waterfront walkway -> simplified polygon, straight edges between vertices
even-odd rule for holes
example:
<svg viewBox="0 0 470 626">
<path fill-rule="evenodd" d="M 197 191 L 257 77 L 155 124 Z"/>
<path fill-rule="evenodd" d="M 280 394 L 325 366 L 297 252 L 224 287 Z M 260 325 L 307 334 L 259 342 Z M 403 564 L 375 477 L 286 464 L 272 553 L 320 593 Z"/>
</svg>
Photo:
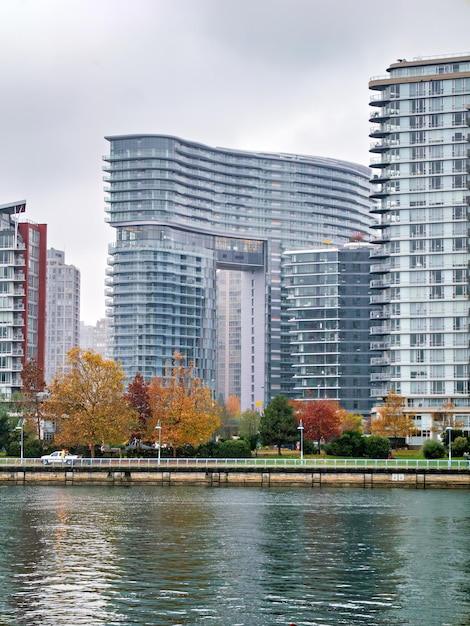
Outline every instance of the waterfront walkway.
<svg viewBox="0 0 470 626">
<path fill-rule="evenodd" d="M 227 459 L 166 459 L 119 458 L 75 459 L 70 464 L 60 463 L 44 466 L 40 459 L 0 458 L 0 484 L 66 484 L 73 485 L 96 484 L 128 485 L 135 484 L 149 484 L 165 486 L 180 485 L 202 485 L 211 487 L 230 486 L 245 486 L 272 487 L 279 486 L 302 487 L 403 487 L 415 489 L 436 488 L 470 489 L 470 469 L 468 461 L 461 460 L 365 459 L 331 459 L 327 457 L 302 459 L 275 458 Z"/>
</svg>

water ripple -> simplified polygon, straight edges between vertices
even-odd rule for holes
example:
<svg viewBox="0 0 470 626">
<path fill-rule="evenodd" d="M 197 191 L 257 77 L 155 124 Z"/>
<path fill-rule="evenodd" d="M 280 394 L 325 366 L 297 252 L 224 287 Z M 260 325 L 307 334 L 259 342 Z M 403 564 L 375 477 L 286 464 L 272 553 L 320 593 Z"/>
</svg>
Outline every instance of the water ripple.
<svg viewBox="0 0 470 626">
<path fill-rule="evenodd" d="M 0 550 L 0 624 L 11 626 L 82 626 L 147 625 L 178 626 L 277 626 L 294 622 L 300 626 L 364 625 L 373 626 L 462 626 L 470 624 L 470 540 L 469 536 L 470 504 L 467 492 L 412 492 L 404 490 L 322 490 L 165 488 L 49 487 L 1 488 L 0 527 L 4 541 Z"/>
</svg>

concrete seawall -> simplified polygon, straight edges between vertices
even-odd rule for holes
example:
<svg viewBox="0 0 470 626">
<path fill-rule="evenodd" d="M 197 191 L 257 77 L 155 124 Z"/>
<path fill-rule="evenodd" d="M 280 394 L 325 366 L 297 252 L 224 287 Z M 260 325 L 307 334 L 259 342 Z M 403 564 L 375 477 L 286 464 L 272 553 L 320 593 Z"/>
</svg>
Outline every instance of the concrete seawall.
<svg viewBox="0 0 470 626">
<path fill-rule="evenodd" d="M 342 487 L 363 488 L 454 489 L 470 489 L 470 470 L 436 469 L 425 470 L 417 469 L 377 469 L 289 468 L 248 468 L 204 469 L 191 467 L 183 468 L 134 468 L 130 469 L 114 468 L 22 468 L 0 468 L 0 485 L 102 485 L 119 486 L 146 485 L 163 486 L 250 487 L 291 487 L 314 488 Z"/>
</svg>

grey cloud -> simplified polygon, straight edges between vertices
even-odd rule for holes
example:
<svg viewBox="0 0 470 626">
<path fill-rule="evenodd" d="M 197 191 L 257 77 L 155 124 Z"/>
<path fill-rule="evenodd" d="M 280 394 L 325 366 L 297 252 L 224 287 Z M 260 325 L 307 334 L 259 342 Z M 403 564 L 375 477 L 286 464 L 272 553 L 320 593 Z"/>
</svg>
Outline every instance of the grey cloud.
<svg viewBox="0 0 470 626">
<path fill-rule="evenodd" d="M 399 0 L 387 7 L 375 0 L 66 0 L 4 0 L 0 5 L 0 117 L 2 121 L 0 175 L 3 203 L 27 196 L 29 219 L 49 224 L 49 245 L 67 250 L 67 260 L 82 269 L 83 315 L 89 321 L 104 314 L 104 270 L 107 245 L 114 233 L 105 223 L 101 154 L 107 150 L 104 135 L 143 132 L 165 132 L 217 146 L 323 155 L 368 163 L 368 79 L 385 72 L 386 67 L 397 58 L 467 51 L 470 4 L 461 0 Z"/>
</svg>

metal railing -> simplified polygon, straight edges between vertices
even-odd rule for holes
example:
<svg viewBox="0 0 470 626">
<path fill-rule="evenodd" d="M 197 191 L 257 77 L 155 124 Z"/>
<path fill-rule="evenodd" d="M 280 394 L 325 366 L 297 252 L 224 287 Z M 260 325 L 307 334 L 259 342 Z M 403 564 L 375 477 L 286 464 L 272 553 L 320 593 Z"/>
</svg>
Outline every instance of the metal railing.
<svg viewBox="0 0 470 626">
<path fill-rule="evenodd" d="M 27 458 L 23 459 L 8 457 L 0 457 L 0 468 L 22 468 L 69 469 L 80 468 L 124 470 L 163 470 L 192 468 L 203 470 L 211 468 L 222 470 L 227 469 L 275 469 L 279 470 L 290 469 L 305 469 L 309 470 L 326 469 L 334 470 L 338 469 L 367 470 L 374 469 L 399 470 L 470 470 L 470 460 L 430 459 L 426 460 L 410 459 L 334 459 L 326 457 L 301 459 L 285 458 L 244 458 L 240 459 L 224 458 L 161 458 L 159 462 L 157 458 L 81 458 L 44 465 L 40 458 Z"/>
</svg>

